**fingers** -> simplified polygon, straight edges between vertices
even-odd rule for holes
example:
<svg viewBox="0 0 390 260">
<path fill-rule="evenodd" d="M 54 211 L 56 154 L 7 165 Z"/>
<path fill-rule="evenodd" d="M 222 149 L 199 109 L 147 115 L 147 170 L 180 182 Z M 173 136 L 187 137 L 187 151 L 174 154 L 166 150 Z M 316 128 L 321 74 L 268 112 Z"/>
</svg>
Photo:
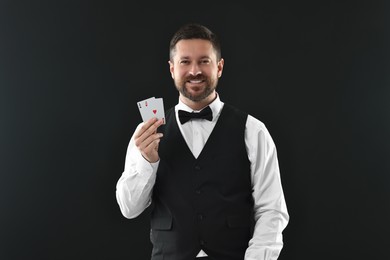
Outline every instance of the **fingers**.
<svg viewBox="0 0 390 260">
<path fill-rule="evenodd" d="M 135 138 L 138 138 L 139 137 L 148 129 L 157 121 L 157 118 L 151 118 L 151 119 L 145 122 L 135 135 Z"/>
<path fill-rule="evenodd" d="M 140 141 L 139 145 L 136 144 L 139 150 L 142 152 L 148 153 L 151 150 L 159 143 L 160 139 L 163 135 L 162 133 L 156 133 L 154 134 L 153 134 L 148 137 L 141 142 Z"/>
<path fill-rule="evenodd" d="M 154 163 L 158 161 L 159 160 L 158 147 L 161 139 L 157 139 L 155 140 L 143 149 L 143 151 L 141 151 L 142 156 L 148 161 L 151 163 Z"/>
<path fill-rule="evenodd" d="M 144 124 L 135 135 L 134 137 L 135 139 L 135 143 L 137 147 L 141 145 L 142 141 L 143 142 L 152 135 L 156 133 L 158 127 L 162 125 L 163 123 L 163 119 L 157 120 L 157 118 L 153 118 L 144 123 Z"/>
<path fill-rule="evenodd" d="M 161 120 L 156 121 L 152 120 L 146 122 L 144 126 L 141 127 L 140 131 L 136 134 L 135 143 L 142 155 L 146 160 L 152 163 L 159 160 L 158 148 L 161 138 L 164 135 L 161 133 L 157 133 L 157 128 L 164 122 Z M 144 129 L 141 128 L 147 125 Z"/>
<path fill-rule="evenodd" d="M 154 140 L 148 145 L 143 149 L 141 153 L 147 157 L 149 162 L 157 161 L 158 155 L 158 147 L 161 139 L 159 138 L 158 138 Z M 152 159 L 155 158 L 157 159 Z"/>
</svg>

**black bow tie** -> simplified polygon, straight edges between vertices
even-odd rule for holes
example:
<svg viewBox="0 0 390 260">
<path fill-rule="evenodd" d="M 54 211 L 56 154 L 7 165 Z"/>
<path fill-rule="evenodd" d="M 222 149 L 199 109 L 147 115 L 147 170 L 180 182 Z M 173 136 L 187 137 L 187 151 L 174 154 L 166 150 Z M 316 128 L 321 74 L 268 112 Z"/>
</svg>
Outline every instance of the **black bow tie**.
<svg viewBox="0 0 390 260">
<path fill-rule="evenodd" d="M 178 111 L 179 119 L 182 125 L 183 124 L 187 122 L 192 119 L 205 119 L 211 121 L 213 117 L 211 108 L 208 106 L 199 112 L 189 112 L 181 110 Z"/>
</svg>

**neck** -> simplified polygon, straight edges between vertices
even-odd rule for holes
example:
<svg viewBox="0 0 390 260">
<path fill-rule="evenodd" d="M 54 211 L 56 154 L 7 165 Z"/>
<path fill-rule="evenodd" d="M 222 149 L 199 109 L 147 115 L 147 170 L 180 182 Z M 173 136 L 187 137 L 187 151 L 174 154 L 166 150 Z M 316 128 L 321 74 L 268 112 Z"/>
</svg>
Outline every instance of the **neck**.
<svg viewBox="0 0 390 260">
<path fill-rule="evenodd" d="M 217 95 L 215 91 L 214 92 L 204 99 L 196 102 L 189 99 L 180 94 L 180 96 L 179 97 L 181 102 L 182 102 L 189 107 L 194 110 L 196 110 L 198 111 L 202 109 L 211 103 L 216 99 Z"/>
</svg>

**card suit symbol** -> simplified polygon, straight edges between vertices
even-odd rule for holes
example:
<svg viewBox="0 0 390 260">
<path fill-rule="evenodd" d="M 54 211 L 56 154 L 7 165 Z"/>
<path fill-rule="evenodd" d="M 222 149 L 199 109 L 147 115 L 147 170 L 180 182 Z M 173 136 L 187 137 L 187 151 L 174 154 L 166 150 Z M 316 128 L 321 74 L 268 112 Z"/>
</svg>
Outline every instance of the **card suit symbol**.
<svg viewBox="0 0 390 260">
<path fill-rule="evenodd" d="M 156 114 L 157 110 L 156 111 L 154 108 L 153 113 Z"/>
</svg>

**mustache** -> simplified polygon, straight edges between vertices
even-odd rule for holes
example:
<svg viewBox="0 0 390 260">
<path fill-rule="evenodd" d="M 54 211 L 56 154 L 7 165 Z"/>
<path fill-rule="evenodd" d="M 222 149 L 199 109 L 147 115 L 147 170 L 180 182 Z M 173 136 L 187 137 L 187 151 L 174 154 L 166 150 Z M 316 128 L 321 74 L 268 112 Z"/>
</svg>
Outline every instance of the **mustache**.
<svg viewBox="0 0 390 260">
<path fill-rule="evenodd" d="M 198 76 L 190 76 L 186 77 L 186 81 L 195 80 L 204 80 L 207 78 L 201 75 L 196 75 Z"/>
</svg>

